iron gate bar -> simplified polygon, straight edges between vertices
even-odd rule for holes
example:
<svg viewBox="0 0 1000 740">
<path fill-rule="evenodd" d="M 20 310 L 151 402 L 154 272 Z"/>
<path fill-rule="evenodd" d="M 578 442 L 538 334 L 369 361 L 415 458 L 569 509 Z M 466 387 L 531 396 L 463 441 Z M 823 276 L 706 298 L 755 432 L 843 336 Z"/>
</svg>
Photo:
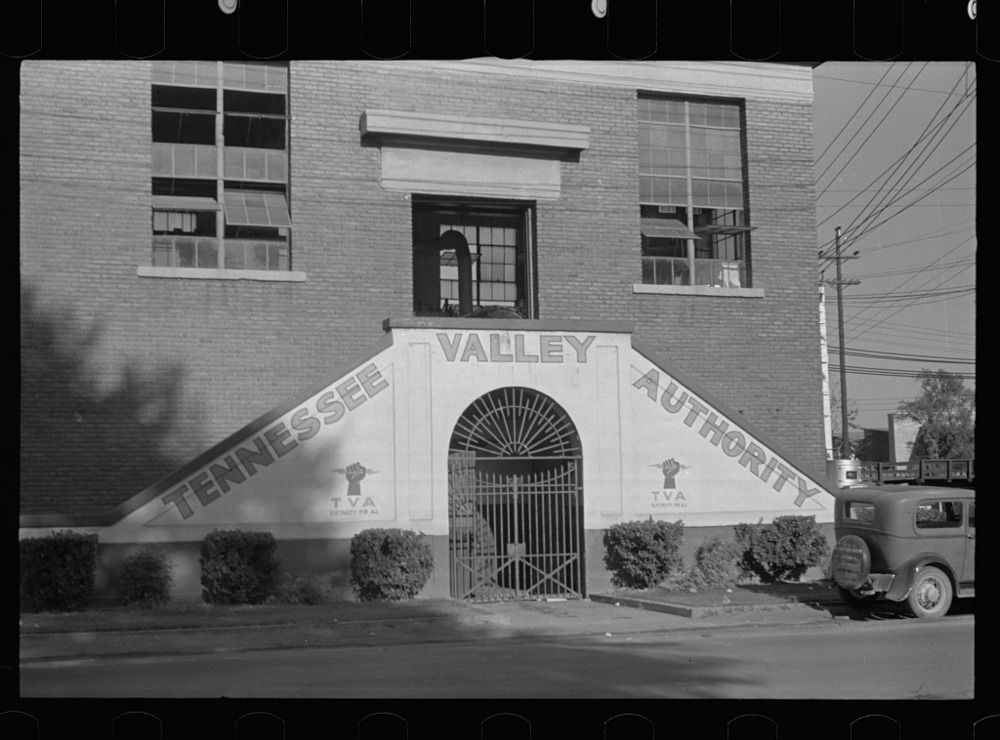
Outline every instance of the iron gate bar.
<svg viewBox="0 0 1000 740">
<path fill-rule="evenodd" d="M 580 446 L 572 423 L 562 410 L 548 397 L 525 388 L 500 388 L 477 399 L 458 420 L 453 436 L 452 449 L 481 452 L 490 457 L 536 456 L 556 453 L 561 457 L 579 457 Z"/>
<path fill-rule="evenodd" d="M 531 564 L 530 562 L 524 561 L 526 565 L 533 568 L 543 575 L 543 579 L 536 584 L 536 586 L 544 583 L 549 580 L 551 580 L 567 589 L 572 590 L 570 585 L 561 582 L 555 578 L 556 574 L 567 566 L 577 563 L 578 556 L 572 555 L 567 557 L 563 564 L 551 571 L 544 571 Z"/>
<path fill-rule="evenodd" d="M 453 596 L 476 600 L 536 597 L 543 595 L 581 596 L 581 554 L 579 550 L 580 498 L 578 460 L 559 457 L 477 458 L 488 470 L 476 470 L 467 466 L 473 459 L 468 451 L 456 451 L 450 471 L 451 502 L 450 541 Z M 506 475 L 503 468 L 531 466 L 547 463 L 547 469 L 526 471 L 522 474 Z"/>
</svg>

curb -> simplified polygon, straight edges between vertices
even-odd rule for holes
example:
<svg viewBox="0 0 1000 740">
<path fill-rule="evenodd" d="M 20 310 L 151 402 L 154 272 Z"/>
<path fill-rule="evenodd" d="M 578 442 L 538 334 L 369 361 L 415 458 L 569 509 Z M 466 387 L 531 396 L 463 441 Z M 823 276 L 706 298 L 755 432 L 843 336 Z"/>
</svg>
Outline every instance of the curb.
<svg viewBox="0 0 1000 740">
<path fill-rule="evenodd" d="M 818 606 L 822 608 L 839 603 L 834 601 L 828 602 L 823 601 L 803 602 L 796 601 L 773 604 L 739 605 L 725 605 L 697 607 L 623 597 L 595 594 L 591 594 L 590 601 L 670 614 L 690 618 L 699 618 L 729 614 L 750 612 L 795 611 L 808 609 L 813 611 Z"/>
<path fill-rule="evenodd" d="M 463 625 L 475 625 L 490 624 L 509 625 L 510 620 L 507 615 L 475 615 L 389 618 L 375 619 L 335 620 L 330 624 L 305 625 L 295 622 L 282 622 L 255 624 L 238 624 L 222 626 L 209 626 L 143 629 L 139 630 L 119 629 L 68 631 L 45 631 L 23 632 L 19 635 L 21 639 L 61 637 L 71 638 L 147 634 L 172 634 L 219 633 L 249 631 L 263 631 L 275 629 L 328 629 L 336 627 L 350 627 L 370 625 L 383 625 L 398 626 L 448 621 Z"/>
</svg>

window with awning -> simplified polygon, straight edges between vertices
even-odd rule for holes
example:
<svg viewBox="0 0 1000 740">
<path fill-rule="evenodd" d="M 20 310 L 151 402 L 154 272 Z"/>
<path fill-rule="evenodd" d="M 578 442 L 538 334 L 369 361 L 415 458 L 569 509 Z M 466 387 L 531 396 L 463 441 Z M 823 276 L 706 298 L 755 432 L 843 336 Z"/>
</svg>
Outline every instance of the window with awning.
<svg viewBox="0 0 1000 740">
<path fill-rule="evenodd" d="M 152 113 L 152 207 L 153 267 L 227 270 L 290 271 L 290 218 L 288 196 L 288 64 L 271 62 L 199 62 L 153 61 L 150 94 Z"/>
<path fill-rule="evenodd" d="M 682 221 L 675 219 L 647 219 L 645 218 L 641 220 L 641 232 L 643 236 L 653 238 L 686 239 L 696 239 L 697 235 L 686 226 Z"/>
<path fill-rule="evenodd" d="M 747 216 L 741 102 L 735 101 L 682 99 L 674 97 L 640 94 L 638 101 L 639 198 L 641 218 L 643 283 L 719 287 L 746 287 L 750 254 Z"/>
<path fill-rule="evenodd" d="M 281 228 L 291 228 L 287 201 L 283 193 L 246 191 L 224 191 L 224 211 L 227 226 L 251 226 Z"/>
</svg>

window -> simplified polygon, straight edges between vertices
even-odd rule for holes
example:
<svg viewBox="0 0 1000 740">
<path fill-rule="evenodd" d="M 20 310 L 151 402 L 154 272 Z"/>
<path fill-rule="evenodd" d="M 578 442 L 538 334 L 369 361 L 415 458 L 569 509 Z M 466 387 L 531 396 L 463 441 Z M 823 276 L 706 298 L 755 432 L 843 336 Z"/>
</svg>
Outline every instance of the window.
<svg viewBox="0 0 1000 740">
<path fill-rule="evenodd" d="M 939 501 L 937 502 L 926 502 L 918 504 L 916 512 L 916 528 L 923 529 L 958 528 L 962 526 L 962 502 Z"/>
<path fill-rule="evenodd" d="M 414 206 L 414 308 L 416 315 L 532 317 L 532 301 L 528 219 L 529 210 L 526 206 L 478 203 L 452 203 L 416 202 Z"/>
<path fill-rule="evenodd" d="M 658 285 L 695 285 L 734 288 L 748 287 L 749 228 L 744 213 L 743 154 L 739 104 L 730 103 L 639 97 L 639 178 L 643 283 Z"/>
<path fill-rule="evenodd" d="M 873 503 L 849 501 L 845 505 L 845 520 L 857 522 L 874 523 L 875 515 L 875 508 Z"/>
<path fill-rule="evenodd" d="M 290 221 L 288 203 L 288 140 L 287 66 L 279 64 L 168 61 L 154 62 L 151 94 L 153 157 L 152 266 L 240 270 L 290 271 Z"/>
</svg>

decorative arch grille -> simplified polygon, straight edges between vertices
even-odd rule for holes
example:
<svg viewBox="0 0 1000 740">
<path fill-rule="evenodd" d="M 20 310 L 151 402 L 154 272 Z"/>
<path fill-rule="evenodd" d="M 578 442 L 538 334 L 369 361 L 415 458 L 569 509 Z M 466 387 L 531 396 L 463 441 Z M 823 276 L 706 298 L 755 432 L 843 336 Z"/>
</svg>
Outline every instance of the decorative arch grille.
<svg viewBox="0 0 1000 740">
<path fill-rule="evenodd" d="M 479 457 L 505 458 L 512 457 L 575 457 L 581 454 L 580 443 L 574 427 L 566 413 L 547 396 L 531 389 L 516 387 L 496 389 L 480 397 L 468 407 L 457 422 L 451 441 L 450 447 L 453 452 L 474 452 Z"/>
</svg>

